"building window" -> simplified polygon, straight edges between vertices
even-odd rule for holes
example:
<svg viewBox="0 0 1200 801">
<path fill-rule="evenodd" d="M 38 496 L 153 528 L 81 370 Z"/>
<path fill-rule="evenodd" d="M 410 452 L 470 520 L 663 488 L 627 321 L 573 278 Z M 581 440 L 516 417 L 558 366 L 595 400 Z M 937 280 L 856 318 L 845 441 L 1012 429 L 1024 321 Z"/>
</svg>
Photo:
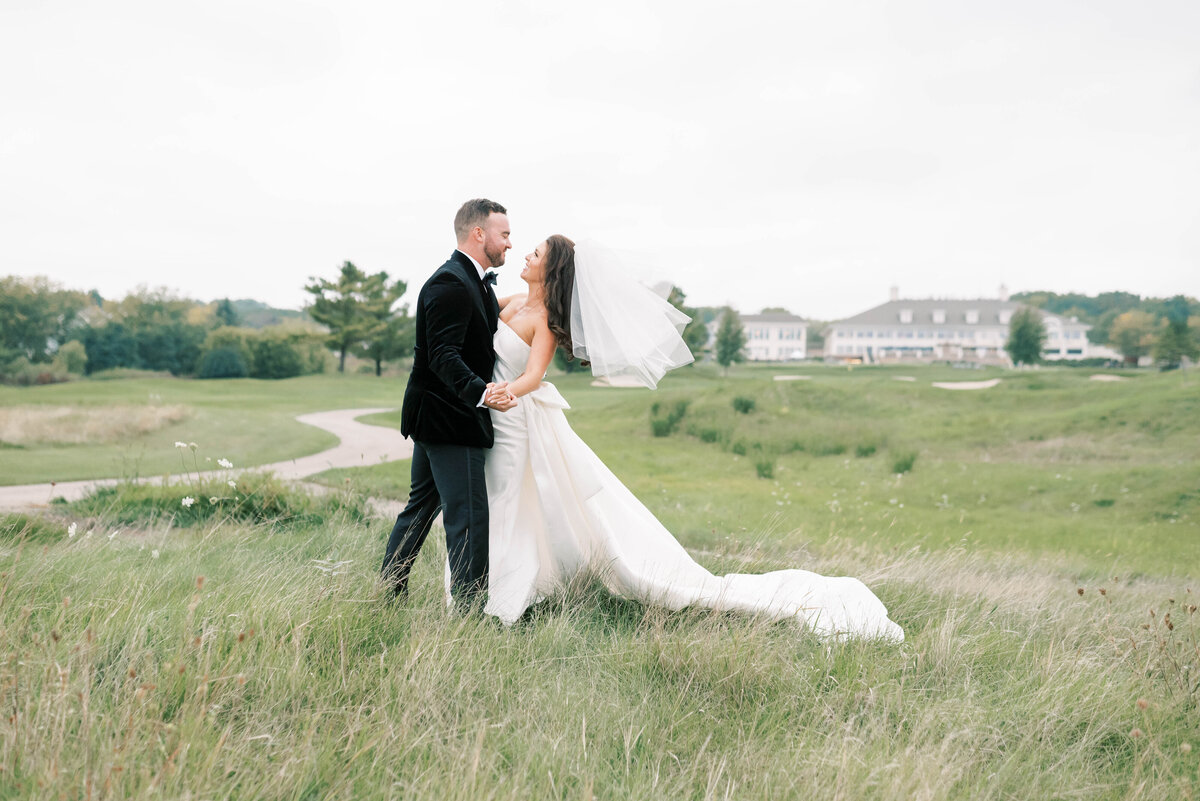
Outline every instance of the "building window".
<svg viewBox="0 0 1200 801">
<path fill-rule="evenodd" d="M 999 316 L 999 320 L 1001 324 L 1006 326 L 1010 323 L 1013 312 L 1011 309 L 1000 310 Z"/>
<path fill-rule="evenodd" d="M 944 309 L 935 309 L 932 314 L 933 318 L 933 322 L 936 324 L 941 324 L 945 323 L 946 313 Z"/>
<path fill-rule="evenodd" d="M 971 324 L 978 324 L 979 320 L 979 310 L 975 309 L 968 309 L 965 314 L 966 323 Z"/>
<path fill-rule="evenodd" d="M 913 313 L 911 309 L 901 309 L 899 313 L 900 322 L 907 324 L 912 322 L 912 317 Z"/>
</svg>

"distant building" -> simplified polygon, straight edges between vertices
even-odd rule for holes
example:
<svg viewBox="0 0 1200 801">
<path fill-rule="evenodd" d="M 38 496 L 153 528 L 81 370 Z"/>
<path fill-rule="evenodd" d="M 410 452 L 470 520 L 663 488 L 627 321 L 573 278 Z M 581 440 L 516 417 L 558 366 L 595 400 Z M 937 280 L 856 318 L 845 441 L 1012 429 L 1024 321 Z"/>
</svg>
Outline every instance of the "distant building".
<svg viewBox="0 0 1200 801">
<path fill-rule="evenodd" d="M 803 318 L 787 313 L 764 313 L 766 314 L 739 315 L 746 335 L 747 343 L 744 353 L 749 361 L 796 361 L 808 358 L 807 339 L 807 323 Z M 720 325 L 721 315 L 707 324 L 709 338 L 705 350 L 714 351 L 716 333 Z"/>
<path fill-rule="evenodd" d="M 800 317 L 786 313 L 767 313 L 752 315 L 742 315 L 741 319 L 747 337 L 746 356 L 749 361 L 797 361 L 807 358 L 807 323 Z"/>
<path fill-rule="evenodd" d="M 894 361 L 962 361 L 986 364 L 1008 364 L 1010 360 L 1005 349 L 1011 317 L 1023 304 L 1009 300 L 1002 286 L 1000 298 L 968 300 L 901 300 L 895 287 L 889 302 L 830 325 L 826 330 L 825 359 L 878 363 Z M 1043 355 L 1047 360 L 1075 360 L 1093 357 L 1107 357 L 1110 351 L 1090 345 L 1086 335 L 1090 327 L 1074 318 L 1065 318 L 1039 309 L 1047 334 Z"/>
</svg>

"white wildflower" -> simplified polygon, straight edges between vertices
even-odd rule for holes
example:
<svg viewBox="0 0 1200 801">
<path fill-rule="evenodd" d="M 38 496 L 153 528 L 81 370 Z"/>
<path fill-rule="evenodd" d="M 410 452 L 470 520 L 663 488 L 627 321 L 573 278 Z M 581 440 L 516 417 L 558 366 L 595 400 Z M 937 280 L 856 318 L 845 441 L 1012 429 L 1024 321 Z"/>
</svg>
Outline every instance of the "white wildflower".
<svg viewBox="0 0 1200 801">
<path fill-rule="evenodd" d="M 236 489 L 237 486 L 235 481 L 231 480 L 230 479 L 227 483 L 230 488 Z"/>
<path fill-rule="evenodd" d="M 215 496 L 210 496 L 210 504 L 215 505 L 221 500 L 221 499 Z"/>
<path fill-rule="evenodd" d="M 187 447 L 193 450 L 193 451 L 197 449 L 198 447 L 196 443 L 195 442 L 191 442 L 189 443 L 188 443 Z"/>
<path fill-rule="evenodd" d="M 181 449 L 185 449 L 188 447 L 186 442 L 179 441 L 174 442 L 174 447 Z"/>
<path fill-rule="evenodd" d="M 233 464 L 228 460 L 223 458 L 217 461 L 220 467 L 228 469 L 233 467 Z"/>
<path fill-rule="evenodd" d="M 151 553 L 151 558 L 154 559 L 158 559 L 160 555 L 160 553 L 158 549 L 154 549 Z"/>
<path fill-rule="evenodd" d="M 77 532 L 77 523 L 72 522 L 68 528 L 68 538 L 74 538 Z"/>
<path fill-rule="evenodd" d="M 187 496 L 182 499 L 181 503 L 184 508 L 189 508 L 195 503 L 195 499 L 190 496 Z"/>
</svg>

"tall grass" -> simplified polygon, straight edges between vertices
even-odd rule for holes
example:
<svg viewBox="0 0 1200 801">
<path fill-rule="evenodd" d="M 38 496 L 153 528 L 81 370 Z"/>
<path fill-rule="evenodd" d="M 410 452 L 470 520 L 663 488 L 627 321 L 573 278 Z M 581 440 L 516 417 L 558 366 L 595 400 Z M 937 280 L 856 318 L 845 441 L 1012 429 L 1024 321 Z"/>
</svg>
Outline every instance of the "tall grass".
<svg viewBox="0 0 1200 801">
<path fill-rule="evenodd" d="M 10 528 L 0 554 L 0 709 L 0 787 L 6 797 L 448 798 L 1111 798 L 1185 798 L 1197 779 L 1196 695 L 1172 660 L 1196 643 L 1196 616 L 1186 611 L 1187 588 L 1142 576 L 1082 586 L 1052 565 L 987 561 L 963 552 L 883 554 L 846 539 L 816 555 L 734 547 L 696 554 L 717 572 L 803 563 L 816 570 L 861 574 L 874 586 L 909 635 L 905 645 L 819 641 L 796 625 L 706 612 L 670 613 L 611 597 L 594 583 L 579 582 L 511 628 L 449 614 L 442 605 L 440 553 L 433 549 L 417 564 L 411 600 L 394 606 L 374 583 L 385 523 L 342 520 L 320 527 L 250 526 L 229 522 L 178 529 L 164 521 L 110 537 L 102 519 L 93 536 L 34 542 Z M 1173 609 L 1172 630 L 1160 623 L 1166 605 Z"/>
<path fill-rule="evenodd" d="M 120 405 L 90 407 L 68 406 L 22 406 L 0 407 L 0 442 L 23 447 L 34 445 L 57 445 L 91 443 L 112 443 L 147 434 L 186 420 L 190 410 L 182 404 L 162 405 Z"/>
</svg>

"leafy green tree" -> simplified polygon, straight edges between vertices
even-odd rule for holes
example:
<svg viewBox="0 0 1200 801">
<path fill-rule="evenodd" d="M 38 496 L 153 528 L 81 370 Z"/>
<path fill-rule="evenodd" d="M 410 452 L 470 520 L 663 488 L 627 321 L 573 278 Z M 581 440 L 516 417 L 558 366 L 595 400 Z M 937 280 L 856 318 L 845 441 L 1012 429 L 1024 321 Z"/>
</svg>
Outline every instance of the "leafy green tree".
<svg viewBox="0 0 1200 801">
<path fill-rule="evenodd" d="M 0 277 L 0 353 L 8 353 L 11 358 L 20 354 L 33 364 L 49 362 L 59 345 L 66 342 L 80 326 L 79 314 L 87 305 L 86 294 L 62 289 L 44 277 L 23 278 L 14 276 Z"/>
<path fill-rule="evenodd" d="M 733 363 L 745 361 L 744 349 L 747 343 L 747 337 L 739 316 L 732 308 L 726 307 L 720 321 L 715 340 L 716 357 L 717 361 L 726 372 Z"/>
<path fill-rule="evenodd" d="M 345 357 L 350 348 L 365 341 L 377 322 L 365 309 L 365 285 L 369 277 L 349 261 L 345 261 L 335 281 L 310 276 L 310 283 L 304 289 L 314 297 L 307 311 L 312 318 L 329 329 L 326 339 L 328 346 L 339 353 L 339 372 L 345 372 Z"/>
<path fill-rule="evenodd" d="M 1014 313 L 1009 324 L 1009 334 L 1005 348 L 1014 364 L 1036 364 L 1040 359 L 1047 336 L 1045 327 L 1040 313 L 1032 307 L 1023 306 Z"/>
<path fill-rule="evenodd" d="M 395 310 L 395 303 L 406 293 L 407 284 L 399 280 L 389 284 L 387 272 L 380 272 L 368 276 L 363 285 L 363 310 L 370 323 L 370 328 L 365 332 L 364 351 L 375 362 L 375 373 L 377 377 L 381 375 L 383 361 L 402 357 L 410 354 L 415 343 L 415 321 L 408 314 L 407 304 Z"/>
<path fill-rule="evenodd" d="M 111 321 L 104 324 L 83 329 L 81 338 L 86 350 L 86 371 L 89 375 L 93 373 L 118 367 L 133 367 L 138 365 L 138 350 L 135 338 L 125 325 L 117 321 Z"/>
<path fill-rule="evenodd" d="M 1110 335 L 1110 342 L 1122 355 L 1126 361 L 1136 365 L 1140 358 L 1150 353 L 1156 339 L 1157 321 L 1153 315 L 1147 312 L 1135 309 L 1118 315 L 1113 322 Z"/>
<path fill-rule="evenodd" d="M 708 340 L 708 330 L 699 310 L 686 305 L 686 296 L 682 289 L 677 286 L 672 286 L 667 299 L 676 309 L 692 318 L 680 334 L 694 358 L 698 358 L 703 352 Z"/>
<path fill-rule="evenodd" d="M 1166 303 L 1166 325 L 1160 332 L 1153 349 L 1154 358 L 1163 369 L 1171 369 L 1179 367 L 1184 358 L 1196 359 L 1200 349 L 1193 329 L 1189 325 L 1189 304 L 1184 296 L 1175 296 Z"/>
</svg>

